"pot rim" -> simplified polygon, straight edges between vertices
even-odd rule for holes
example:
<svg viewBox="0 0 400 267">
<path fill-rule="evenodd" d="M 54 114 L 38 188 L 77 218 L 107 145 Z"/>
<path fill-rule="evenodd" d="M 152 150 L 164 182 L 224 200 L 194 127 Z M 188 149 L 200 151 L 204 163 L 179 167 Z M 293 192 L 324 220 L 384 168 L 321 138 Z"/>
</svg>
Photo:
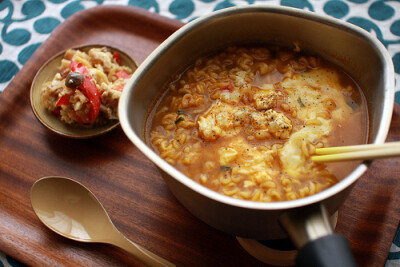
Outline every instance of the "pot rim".
<svg viewBox="0 0 400 267">
<path fill-rule="evenodd" d="M 378 52 L 379 56 L 384 63 L 384 77 L 385 91 L 393 91 L 393 94 L 386 94 L 384 106 L 386 116 L 380 127 L 373 143 L 378 144 L 384 143 L 389 130 L 393 108 L 394 100 L 394 67 L 390 55 L 382 43 L 368 32 L 359 27 L 332 17 L 322 15 L 312 12 L 290 7 L 266 5 L 250 5 L 248 6 L 240 6 L 223 9 L 198 18 L 184 25 L 169 37 L 152 52 L 138 68 L 134 73 L 126 85 L 122 93 L 119 103 L 119 110 L 120 122 L 123 130 L 127 136 L 139 150 L 157 166 L 169 175 L 192 190 L 202 195 L 219 202 L 232 206 L 256 210 L 283 210 L 296 208 L 313 204 L 329 198 L 339 193 L 352 185 L 365 172 L 370 161 L 363 162 L 346 177 L 333 186 L 313 195 L 295 200 L 274 202 L 260 202 L 237 199 L 221 194 L 199 184 L 190 178 L 180 172 L 170 165 L 149 148 L 145 143 L 133 130 L 130 126 L 129 119 L 129 103 L 132 95 L 138 82 L 158 59 L 172 46 L 185 36 L 191 30 L 207 23 L 211 20 L 218 19 L 222 17 L 236 15 L 249 12 L 258 13 L 270 13 L 281 14 L 313 21 L 326 25 L 332 26 L 358 36 L 358 37 L 371 43 Z"/>
</svg>

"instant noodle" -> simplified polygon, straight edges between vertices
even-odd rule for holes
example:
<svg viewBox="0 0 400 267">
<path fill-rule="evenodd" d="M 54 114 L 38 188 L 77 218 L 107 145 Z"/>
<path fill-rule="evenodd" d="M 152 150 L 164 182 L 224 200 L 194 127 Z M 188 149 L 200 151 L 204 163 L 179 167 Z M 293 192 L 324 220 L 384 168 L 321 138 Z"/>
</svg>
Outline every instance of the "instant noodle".
<svg viewBox="0 0 400 267">
<path fill-rule="evenodd" d="M 163 96 L 157 101 L 146 123 L 146 139 L 151 146 L 161 157 L 180 171 L 204 186 L 228 196 L 241 199 L 267 202 L 292 200 L 312 195 L 331 186 L 347 175 L 358 163 L 347 163 L 336 169 L 334 164 L 318 164 L 311 161 L 310 157 L 318 147 L 366 143 L 368 116 L 364 97 L 358 86 L 349 76 L 336 66 L 319 57 L 303 53 L 296 47 L 293 51 L 279 46 L 251 47 L 230 47 L 218 53 L 199 59 L 183 73 L 169 83 Z"/>
</svg>

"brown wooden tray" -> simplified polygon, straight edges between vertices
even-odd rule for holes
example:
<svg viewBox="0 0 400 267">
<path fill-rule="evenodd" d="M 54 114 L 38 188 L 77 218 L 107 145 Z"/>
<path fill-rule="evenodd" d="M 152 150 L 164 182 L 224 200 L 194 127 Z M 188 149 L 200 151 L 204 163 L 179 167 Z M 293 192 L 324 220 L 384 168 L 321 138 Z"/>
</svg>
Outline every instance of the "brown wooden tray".
<svg viewBox="0 0 400 267">
<path fill-rule="evenodd" d="M 102 6 L 76 13 L 58 27 L 46 42 L 42 44 L 6 89 L 0 96 L 0 250 L 26 264 L 40 266 L 80 265 L 107 266 L 138 265 L 134 258 L 120 249 L 102 244 L 87 244 L 71 241 L 58 236 L 43 226 L 31 209 L 29 195 L 32 184 L 41 177 L 52 175 L 68 176 L 88 186 L 102 202 L 119 230 L 129 238 L 157 254 L 181 266 L 258 266 L 262 264 L 247 254 L 233 236 L 220 232 L 201 222 L 181 206 L 169 191 L 155 167 L 131 144 L 120 128 L 98 138 L 87 140 L 66 139 L 52 134 L 37 121 L 31 110 L 29 102 L 29 90 L 33 77 L 43 63 L 58 51 L 81 44 L 100 43 L 111 45 L 126 51 L 140 64 L 153 49 L 183 24 L 182 23 L 131 7 Z M 400 218 L 399 192 L 400 188 L 399 159 L 376 160 L 364 176 L 360 179 L 348 199 L 340 210 L 337 231 L 349 239 L 360 266 L 383 266 Z M 400 108 L 396 106 L 388 141 L 400 140 Z"/>
</svg>

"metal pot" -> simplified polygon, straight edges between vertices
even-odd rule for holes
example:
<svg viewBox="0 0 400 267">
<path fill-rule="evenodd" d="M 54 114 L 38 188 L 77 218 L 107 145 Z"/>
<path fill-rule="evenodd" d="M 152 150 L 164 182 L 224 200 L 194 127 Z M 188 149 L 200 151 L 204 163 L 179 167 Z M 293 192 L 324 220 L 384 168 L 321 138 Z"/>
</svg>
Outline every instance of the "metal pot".
<svg viewBox="0 0 400 267">
<path fill-rule="evenodd" d="M 361 164 L 345 178 L 330 188 L 312 196 L 292 201 L 268 203 L 262 203 L 235 199 L 212 191 L 195 182 L 178 171 L 162 159 L 145 144 L 143 134 L 143 127 L 149 108 L 172 77 L 180 72 L 198 57 L 232 44 L 245 43 L 265 43 L 274 42 L 291 44 L 295 41 L 300 42 L 302 49 L 314 51 L 343 68 L 355 78 L 363 90 L 367 100 L 370 120 L 369 143 L 384 143 L 389 129 L 394 100 L 394 70 L 391 58 L 383 45 L 366 31 L 343 21 L 314 13 L 286 7 L 253 5 L 225 9 L 197 19 L 183 26 L 159 46 L 138 68 L 124 89 L 119 104 L 119 113 L 121 125 L 128 138 L 158 167 L 170 189 L 179 201 L 193 214 L 208 224 L 222 231 L 241 237 L 256 239 L 275 239 L 290 236 L 300 250 L 297 262 L 301 265 L 303 260 L 310 260 L 309 253 L 320 256 L 313 260 L 325 258 L 328 265 L 341 266 L 354 264 L 347 241 L 334 233 L 328 217 L 338 210 L 357 180 L 366 170 L 369 163 L 365 162 Z M 332 246 L 334 250 L 327 253 L 320 249 L 326 246 Z M 347 255 L 335 255 L 335 251 Z M 345 262 L 337 262 L 342 257 Z M 340 248 L 348 248 L 344 252 Z"/>
</svg>

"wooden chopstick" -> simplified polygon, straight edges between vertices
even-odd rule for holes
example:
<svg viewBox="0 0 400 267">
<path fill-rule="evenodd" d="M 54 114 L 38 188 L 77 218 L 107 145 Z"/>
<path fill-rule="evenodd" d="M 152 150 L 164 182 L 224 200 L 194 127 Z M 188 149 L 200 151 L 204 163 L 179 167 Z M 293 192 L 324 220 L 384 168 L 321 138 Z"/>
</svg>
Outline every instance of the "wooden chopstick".
<svg viewBox="0 0 400 267">
<path fill-rule="evenodd" d="M 400 142 L 390 142 L 383 144 L 371 144 L 350 146 L 319 148 L 316 149 L 316 154 L 319 156 L 312 156 L 311 160 L 315 162 L 336 162 L 341 161 L 364 160 L 369 160 L 374 159 L 400 156 Z"/>
</svg>

